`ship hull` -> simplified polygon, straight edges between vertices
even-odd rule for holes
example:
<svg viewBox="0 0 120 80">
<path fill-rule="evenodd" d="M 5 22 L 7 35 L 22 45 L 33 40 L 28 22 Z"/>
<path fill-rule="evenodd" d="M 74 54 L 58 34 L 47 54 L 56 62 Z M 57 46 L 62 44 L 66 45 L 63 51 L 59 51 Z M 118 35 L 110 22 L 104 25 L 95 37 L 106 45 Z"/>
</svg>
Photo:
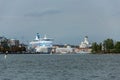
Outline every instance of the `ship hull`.
<svg viewBox="0 0 120 80">
<path fill-rule="evenodd" d="M 44 47 L 38 46 L 40 47 L 36 47 L 36 51 L 37 53 L 46 54 L 50 54 L 52 50 L 52 48 Z"/>
</svg>

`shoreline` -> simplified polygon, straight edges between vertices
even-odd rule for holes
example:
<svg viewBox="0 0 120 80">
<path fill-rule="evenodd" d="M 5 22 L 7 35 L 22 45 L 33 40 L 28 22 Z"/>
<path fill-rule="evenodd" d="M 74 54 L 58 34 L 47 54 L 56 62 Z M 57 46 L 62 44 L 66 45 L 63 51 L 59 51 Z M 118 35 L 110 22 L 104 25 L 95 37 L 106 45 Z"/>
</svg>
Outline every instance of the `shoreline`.
<svg viewBox="0 0 120 80">
<path fill-rule="evenodd" d="M 34 52 L 9 52 L 11 53 L 7 52 L 9 53 L 0 52 L 0 54 L 63 54 L 61 53 L 46 53 L 38 52 L 40 53 L 36 52 L 38 53 Z M 86 53 L 89 54 L 120 54 L 120 53 Z M 85 53 L 64 53 L 67 54 L 87 54 Z"/>
</svg>

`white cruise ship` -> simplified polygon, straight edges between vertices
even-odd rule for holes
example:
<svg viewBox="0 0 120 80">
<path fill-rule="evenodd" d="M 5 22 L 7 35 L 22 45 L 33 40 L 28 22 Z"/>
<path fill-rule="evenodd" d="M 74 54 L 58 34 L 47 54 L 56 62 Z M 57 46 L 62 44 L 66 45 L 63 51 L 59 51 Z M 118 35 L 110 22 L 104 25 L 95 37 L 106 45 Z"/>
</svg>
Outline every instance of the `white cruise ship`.
<svg viewBox="0 0 120 80">
<path fill-rule="evenodd" d="M 42 38 L 41 39 L 39 33 L 37 33 L 36 38 L 32 41 L 30 42 L 31 48 L 35 50 L 35 52 L 42 53 L 44 54 L 45 52 L 46 54 L 49 53 L 47 54 L 51 53 L 53 43 L 53 39 L 51 38 L 47 38 L 46 35 Z"/>
</svg>

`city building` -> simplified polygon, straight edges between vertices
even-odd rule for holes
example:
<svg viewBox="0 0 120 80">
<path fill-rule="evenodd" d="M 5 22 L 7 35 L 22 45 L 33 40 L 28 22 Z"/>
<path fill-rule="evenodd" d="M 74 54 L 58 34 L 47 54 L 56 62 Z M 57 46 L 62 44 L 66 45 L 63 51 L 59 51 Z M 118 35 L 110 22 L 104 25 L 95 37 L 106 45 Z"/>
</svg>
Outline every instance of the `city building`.
<svg viewBox="0 0 120 80">
<path fill-rule="evenodd" d="M 20 42 L 19 44 L 19 40 L 11 39 L 8 40 L 8 45 L 13 46 L 19 46 Z"/>
<path fill-rule="evenodd" d="M 86 35 L 83 42 L 81 42 L 81 45 L 80 43 L 79 48 L 89 48 L 91 46 L 88 40 L 88 37 Z"/>
</svg>

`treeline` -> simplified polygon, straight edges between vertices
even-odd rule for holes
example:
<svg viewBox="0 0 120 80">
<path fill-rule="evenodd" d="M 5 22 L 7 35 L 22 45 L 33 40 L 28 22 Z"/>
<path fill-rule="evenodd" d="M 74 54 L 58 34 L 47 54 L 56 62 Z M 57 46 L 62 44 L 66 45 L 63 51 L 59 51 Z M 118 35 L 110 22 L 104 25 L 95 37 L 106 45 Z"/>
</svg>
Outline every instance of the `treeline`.
<svg viewBox="0 0 120 80">
<path fill-rule="evenodd" d="M 5 47 L 1 46 L 0 47 L 0 52 L 4 53 L 9 52 L 9 53 L 18 52 L 22 52 L 26 51 L 26 48 L 25 47 L 13 46 L 8 47 L 10 46 Z"/>
<path fill-rule="evenodd" d="M 97 42 L 92 43 L 92 53 L 120 53 L 120 41 L 115 41 L 112 39 L 109 38 L 105 40 L 101 43 L 97 43 Z"/>
</svg>

